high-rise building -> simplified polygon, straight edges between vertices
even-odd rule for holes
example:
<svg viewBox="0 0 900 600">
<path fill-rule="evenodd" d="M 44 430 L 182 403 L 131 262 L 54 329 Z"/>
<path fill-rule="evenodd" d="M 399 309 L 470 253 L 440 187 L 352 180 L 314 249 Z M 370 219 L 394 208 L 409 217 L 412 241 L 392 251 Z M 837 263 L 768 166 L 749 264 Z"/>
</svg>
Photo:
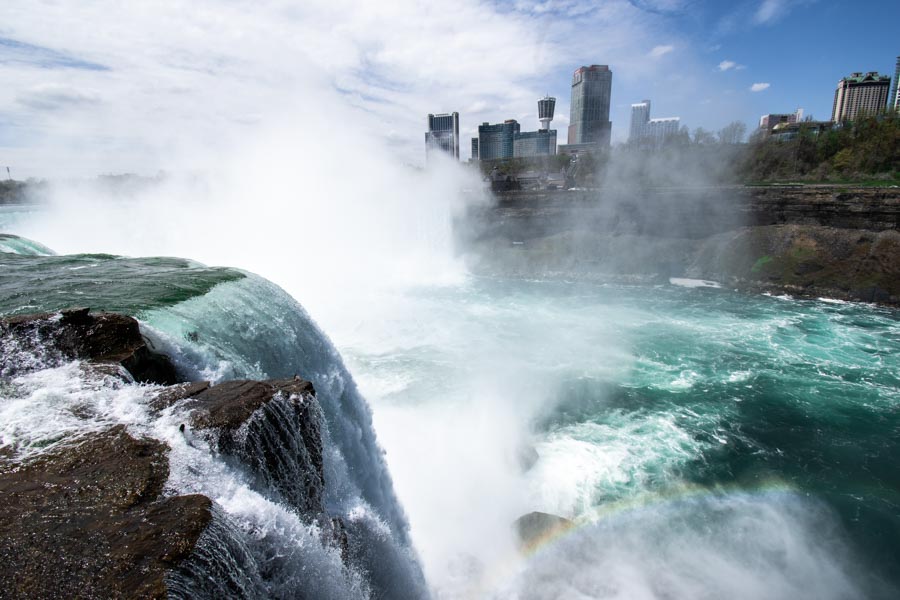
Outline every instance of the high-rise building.
<svg viewBox="0 0 900 600">
<path fill-rule="evenodd" d="M 792 124 L 801 122 L 803 118 L 803 108 L 798 108 L 795 113 L 790 113 L 768 114 L 760 117 L 759 125 L 759 129 L 770 132 L 774 129 L 776 125 L 783 124 Z"/>
<path fill-rule="evenodd" d="M 557 130 L 541 129 L 533 132 L 522 132 L 514 134 L 514 141 L 513 156 L 517 158 L 529 158 L 533 157 L 555 155 L 557 143 Z"/>
<path fill-rule="evenodd" d="M 427 118 L 427 125 L 428 129 L 425 134 L 426 150 L 426 160 L 435 151 L 440 151 L 445 153 L 457 160 L 459 159 L 459 115 L 457 111 L 449 114 L 429 114 Z"/>
<path fill-rule="evenodd" d="M 635 141 L 642 137 L 643 131 L 646 125 L 650 120 L 651 100 L 643 100 L 642 102 L 631 105 L 631 116 L 629 136 L 629 141 Z"/>
<path fill-rule="evenodd" d="M 611 123 L 609 119 L 612 77 L 612 73 L 607 65 L 592 65 L 579 67 L 573 74 L 571 90 L 570 125 L 568 131 L 568 144 L 596 144 L 602 147 L 609 146 L 611 134 Z"/>
<path fill-rule="evenodd" d="M 546 96 L 538 100 L 538 114 L 541 125 L 540 129 L 545 130 L 549 130 L 550 123 L 554 116 L 556 99 L 553 97 Z"/>
<path fill-rule="evenodd" d="M 900 56 L 898 56 L 896 62 L 895 71 L 892 83 L 891 91 L 888 100 L 888 108 L 891 109 L 900 111 Z"/>
<path fill-rule="evenodd" d="M 651 100 L 645 100 L 631 105 L 631 116 L 629 142 L 655 146 L 660 146 L 666 138 L 678 133 L 680 126 L 680 117 L 656 118 L 650 118 L 651 110 Z"/>
<path fill-rule="evenodd" d="M 875 72 L 862 73 L 856 72 L 840 80 L 835 91 L 832 116 L 832 122 L 853 121 L 857 116 L 866 115 L 873 115 L 884 111 L 887 104 L 891 79 L 889 76 L 883 76 Z"/>
<path fill-rule="evenodd" d="M 479 137 L 475 137 L 471 139 L 471 159 L 469 160 L 475 161 L 479 160 Z"/>
<path fill-rule="evenodd" d="M 520 124 L 515 120 L 507 120 L 502 123 L 492 125 L 486 122 L 478 127 L 478 151 L 479 159 L 483 161 L 514 158 L 514 136 L 520 132 Z"/>
</svg>

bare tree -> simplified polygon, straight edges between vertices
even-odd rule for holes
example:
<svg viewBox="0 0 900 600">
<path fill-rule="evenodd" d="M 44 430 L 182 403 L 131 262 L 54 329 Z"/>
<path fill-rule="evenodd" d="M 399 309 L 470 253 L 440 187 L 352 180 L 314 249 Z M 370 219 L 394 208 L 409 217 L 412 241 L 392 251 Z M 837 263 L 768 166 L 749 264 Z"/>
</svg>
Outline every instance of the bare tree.
<svg viewBox="0 0 900 600">
<path fill-rule="evenodd" d="M 718 133 L 719 142 L 723 144 L 737 144 L 743 142 L 746 132 L 746 126 L 743 122 L 737 121 L 733 121 L 733 122 L 721 129 Z"/>
<path fill-rule="evenodd" d="M 701 127 L 695 129 L 693 137 L 693 143 L 697 145 L 708 145 L 716 143 L 716 138 L 714 134 L 706 130 Z"/>
</svg>

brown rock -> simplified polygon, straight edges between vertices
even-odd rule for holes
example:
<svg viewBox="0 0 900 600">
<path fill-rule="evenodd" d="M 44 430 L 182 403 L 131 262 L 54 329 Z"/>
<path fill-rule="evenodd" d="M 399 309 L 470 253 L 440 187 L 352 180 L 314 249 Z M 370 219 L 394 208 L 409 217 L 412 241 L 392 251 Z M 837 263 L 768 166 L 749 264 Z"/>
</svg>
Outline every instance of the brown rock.
<svg viewBox="0 0 900 600">
<path fill-rule="evenodd" d="M 0 521 L 0 588 L 4 597 L 39 598 L 166 598 L 166 572 L 188 557 L 211 520 L 211 500 L 201 495 L 160 498 L 168 474 L 167 447 L 157 441 L 132 438 L 121 425 L 86 439 L 79 445 L 62 448 L 23 465 L 0 464 L 0 505 L 5 513 Z"/>
<path fill-rule="evenodd" d="M 171 406 L 180 400 L 193 397 L 210 388 L 210 382 L 205 381 L 178 384 L 168 387 L 151 400 L 149 404 L 152 409 L 156 411 L 161 411 Z"/>
<path fill-rule="evenodd" d="M 193 396 L 189 405 L 193 412 L 191 424 L 194 429 L 206 432 L 219 451 L 234 458 L 250 470 L 259 479 L 258 488 L 275 491 L 287 503 L 303 514 L 312 517 L 324 514 L 324 473 L 321 428 L 322 417 L 312 384 L 299 378 L 285 380 L 251 381 L 229 381 L 211 387 Z"/>
<path fill-rule="evenodd" d="M 167 357 L 152 350 L 141 334 L 137 321 L 129 316 L 113 313 L 90 314 L 88 308 L 74 308 L 55 313 L 44 313 L 14 316 L 0 320 L 0 337 L 5 345 L 15 344 L 28 355 L 56 359 L 80 359 L 94 362 L 121 365 L 139 382 L 169 385 L 179 382 L 175 367 Z M 22 364 L 13 364 L 8 361 L 0 366 L 0 372 L 9 375 L 29 367 Z"/>
</svg>

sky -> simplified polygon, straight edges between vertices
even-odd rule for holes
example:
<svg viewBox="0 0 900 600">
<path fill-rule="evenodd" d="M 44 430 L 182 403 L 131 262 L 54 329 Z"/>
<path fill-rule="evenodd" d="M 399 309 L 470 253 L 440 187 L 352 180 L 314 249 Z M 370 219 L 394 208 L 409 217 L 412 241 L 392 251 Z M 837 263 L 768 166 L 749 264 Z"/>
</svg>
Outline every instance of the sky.
<svg viewBox="0 0 900 600">
<path fill-rule="evenodd" d="M 0 166 L 9 165 L 15 178 L 89 176 L 100 174 L 201 168 L 225 148 L 237 146 L 262 127 L 284 124 L 298 140 L 316 120 L 316 147 L 327 153 L 340 151 L 323 139 L 329 128 L 349 128 L 377 139 L 400 162 L 420 166 L 424 161 L 424 132 L 427 113 L 460 112 L 463 160 L 480 123 L 516 118 L 525 130 L 538 129 L 536 100 L 545 93 L 557 97 L 555 127 L 563 143 L 568 120 L 571 73 L 580 65 L 608 64 L 613 72 L 612 106 L 613 142 L 626 140 L 631 103 L 651 99 L 654 117 L 678 116 L 691 131 L 699 127 L 714 131 L 737 119 L 753 129 L 762 114 L 803 109 L 807 115 L 828 120 L 836 81 L 854 71 L 878 71 L 892 76 L 900 47 L 900 3 L 888 1 L 784 0 L 739 0 L 732 2 L 689 0 L 458 0 L 454 2 L 325 0 L 191 0 L 3 0 L 0 17 Z"/>
</svg>

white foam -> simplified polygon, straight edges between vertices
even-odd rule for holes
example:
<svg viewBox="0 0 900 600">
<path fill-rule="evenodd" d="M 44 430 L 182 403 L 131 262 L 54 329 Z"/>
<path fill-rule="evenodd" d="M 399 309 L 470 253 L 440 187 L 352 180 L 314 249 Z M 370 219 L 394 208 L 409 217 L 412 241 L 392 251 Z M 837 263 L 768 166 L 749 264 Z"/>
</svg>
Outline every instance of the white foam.
<svg viewBox="0 0 900 600">
<path fill-rule="evenodd" d="M 670 278 L 669 281 L 671 285 L 690 288 L 720 288 L 723 286 L 719 283 L 714 281 L 697 279 L 683 278 Z"/>
</svg>

